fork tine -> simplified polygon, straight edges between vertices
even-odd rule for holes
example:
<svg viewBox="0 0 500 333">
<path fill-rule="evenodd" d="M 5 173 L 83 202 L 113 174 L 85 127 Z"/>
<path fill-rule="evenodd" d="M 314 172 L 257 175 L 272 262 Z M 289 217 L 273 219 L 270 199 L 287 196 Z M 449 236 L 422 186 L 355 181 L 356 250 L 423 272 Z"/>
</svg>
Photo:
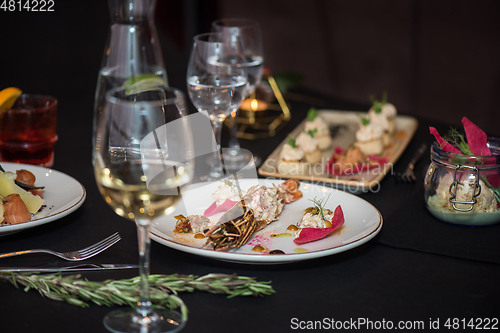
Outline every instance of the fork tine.
<svg viewBox="0 0 500 333">
<path fill-rule="evenodd" d="M 118 232 L 117 232 L 113 234 L 104 239 L 100 240 L 100 241 L 85 248 L 80 250 L 80 252 L 87 251 L 85 250 L 90 250 L 103 243 L 107 243 L 108 241 L 117 237 L 119 238 L 120 237 Z"/>
<path fill-rule="evenodd" d="M 86 256 L 96 254 L 103 251 L 104 250 L 113 245 L 121 239 L 118 233 L 116 233 L 97 243 L 79 251 L 81 255 Z"/>
<path fill-rule="evenodd" d="M 89 255 L 91 254 L 100 252 L 108 248 L 119 241 L 121 239 L 118 235 L 118 237 L 111 238 L 104 242 L 99 242 L 101 243 L 97 244 L 91 248 L 87 249 L 84 251 L 79 252 L 83 255 Z"/>
</svg>

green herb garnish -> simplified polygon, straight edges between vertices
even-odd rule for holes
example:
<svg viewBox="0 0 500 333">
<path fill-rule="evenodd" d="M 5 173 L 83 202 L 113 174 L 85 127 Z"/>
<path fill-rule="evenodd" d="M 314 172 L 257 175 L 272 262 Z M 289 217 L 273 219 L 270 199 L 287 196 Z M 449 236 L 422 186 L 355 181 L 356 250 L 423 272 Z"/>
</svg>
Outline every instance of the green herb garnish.
<svg viewBox="0 0 500 333">
<path fill-rule="evenodd" d="M 357 116 L 360 118 L 360 119 L 363 126 L 366 126 L 370 124 L 370 120 L 367 118 L 360 115 Z"/>
<path fill-rule="evenodd" d="M 314 108 L 310 108 L 307 114 L 307 120 L 310 121 L 314 121 L 314 120 L 318 115 L 318 113 L 316 109 Z"/>
<path fill-rule="evenodd" d="M 387 105 L 387 93 L 384 89 L 382 96 L 382 100 L 380 101 L 374 98 L 374 95 L 370 95 L 369 97 L 372 104 L 374 110 L 376 114 L 380 114 L 382 112 L 382 108 L 386 103 Z"/>
<path fill-rule="evenodd" d="M 313 129 L 308 131 L 307 133 L 313 138 L 314 138 L 314 135 L 318 132 L 317 128 L 315 128 Z"/>
<path fill-rule="evenodd" d="M 382 106 L 386 104 L 387 104 L 387 91 L 384 90 L 382 96 L 382 100 L 381 102 Z"/>
<path fill-rule="evenodd" d="M 471 151 L 468 144 L 465 139 L 463 135 L 459 133 L 457 129 L 453 128 L 451 128 L 447 134 L 450 143 L 455 143 L 456 146 L 458 146 L 464 155 L 474 155 Z"/>
<path fill-rule="evenodd" d="M 290 136 L 289 134 L 289 139 L 287 143 L 288 144 L 293 148 L 295 149 L 296 147 L 296 140 L 290 137 Z"/>
<path fill-rule="evenodd" d="M 330 196 L 330 193 L 327 197 L 320 200 L 316 199 L 316 196 L 313 200 L 309 199 L 311 201 L 315 204 L 316 207 L 311 211 L 311 214 L 315 215 L 317 214 L 321 214 L 322 220 L 325 221 L 326 221 L 326 219 L 323 213 L 324 206 L 325 206 Z"/>
</svg>

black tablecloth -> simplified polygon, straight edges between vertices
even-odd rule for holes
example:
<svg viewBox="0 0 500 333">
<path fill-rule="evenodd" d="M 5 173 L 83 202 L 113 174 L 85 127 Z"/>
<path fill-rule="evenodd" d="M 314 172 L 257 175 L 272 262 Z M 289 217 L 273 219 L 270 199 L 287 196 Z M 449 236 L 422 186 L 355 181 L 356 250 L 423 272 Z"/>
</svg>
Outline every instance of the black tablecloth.
<svg viewBox="0 0 500 333">
<path fill-rule="evenodd" d="M 439 222 L 426 211 L 423 200 L 422 177 L 429 161 L 426 155 L 417 166 L 417 184 L 398 183 L 391 175 L 382 179 L 380 190 L 359 195 L 380 210 L 384 220 L 382 231 L 375 239 L 350 251 L 327 257 L 292 264 L 274 265 L 247 265 L 227 263 L 183 253 L 152 242 L 151 272 L 162 274 L 176 273 L 202 275 L 215 272 L 232 273 L 255 277 L 261 281 L 270 281 L 277 294 L 260 298 L 232 298 L 199 292 L 180 295 L 190 310 L 185 332 L 230 330 L 234 327 L 243 332 L 277 332 L 294 331 L 312 321 L 321 321 L 330 325 L 332 320 L 363 323 L 363 318 L 374 325 L 390 322 L 422 323 L 428 329 L 431 320 L 438 320 L 442 330 L 448 318 L 478 318 L 497 317 L 500 309 L 500 291 L 497 285 L 500 275 L 498 238 L 500 226 L 481 228 L 462 228 Z M 59 137 L 54 168 L 79 180 L 87 189 L 87 199 L 80 209 L 66 217 L 48 224 L 0 238 L 0 252 L 33 248 L 47 248 L 67 250 L 83 247 L 117 230 L 122 236 L 122 241 L 95 258 L 93 262 L 134 263 L 138 260 L 135 225 L 115 215 L 98 194 L 90 161 L 91 143 L 91 112 L 67 112 L 74 107 L 71 96 L 61 95 L 60 100 Z M 0 284 L 2 301 L 0 307 L 2 332 L 28 332 L 49 330 L 53 332 L 105 332 L 101 319 L 110 309 L 92 304 L 84 309 L 44 298 L 34 291 L 25 292 L 7 284 Z M 242 146 L 265 158 L 304 117 L 311 104 L 291 101 L 293 119 L 275 138 L 252 141 L 242 140 Z M 420 144 L 432 141 L 427 129 L 431 122 L 419 118 L 419 127 L 408 148 L 394 167 L 396 172 L 402 170 Z M 98 281 L 136 276 L 135 270 L 82 274 L 85 278 Z M 55 261 L 51 256 L 31 256 L 3 259 L 1 265 L 29 265 L 44 260 Z M 358 110 L 367 107 L 333 100 L 326 103 L 325 108 Z M 355 328 L 369 330 L 370 326 L 362 325 Z M 446 129 L 446 125 L 438 125 L 438 129 Z"/>
</svg>

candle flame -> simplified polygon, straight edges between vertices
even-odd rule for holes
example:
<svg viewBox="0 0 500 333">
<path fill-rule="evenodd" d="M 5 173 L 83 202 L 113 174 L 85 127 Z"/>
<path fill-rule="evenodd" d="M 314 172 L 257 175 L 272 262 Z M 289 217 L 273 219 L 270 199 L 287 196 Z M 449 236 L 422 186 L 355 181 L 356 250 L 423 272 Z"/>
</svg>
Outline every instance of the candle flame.
<svg viewBox="0 0 500 333">
<path fill-rule="evenodd" d="M 252 99 L 250 105 L 250 106 L 252 110 L 253 111 L 257 111 L 258 109 L 259 104 L 257 100 L 256 99 Z"/>
</svg>

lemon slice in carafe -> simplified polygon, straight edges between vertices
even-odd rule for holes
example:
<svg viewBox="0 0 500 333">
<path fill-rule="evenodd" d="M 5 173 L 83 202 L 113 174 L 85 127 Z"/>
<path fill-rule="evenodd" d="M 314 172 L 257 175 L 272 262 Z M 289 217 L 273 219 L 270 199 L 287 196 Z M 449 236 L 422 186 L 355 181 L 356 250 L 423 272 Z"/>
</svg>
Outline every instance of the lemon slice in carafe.
<svg viewBox="0 0 500 333">
<path fill-rule="evenodd" d="M 164 80 L 160 77 L 153 74 L 141 74 L 134 76 L 130 77 L 122 86 L 122 88 L 126 88 L 126 94 L 128 95 L 135 94 L 146 91 L 153 90 L 157 87 L 165 84 Z"/>
</svg>

